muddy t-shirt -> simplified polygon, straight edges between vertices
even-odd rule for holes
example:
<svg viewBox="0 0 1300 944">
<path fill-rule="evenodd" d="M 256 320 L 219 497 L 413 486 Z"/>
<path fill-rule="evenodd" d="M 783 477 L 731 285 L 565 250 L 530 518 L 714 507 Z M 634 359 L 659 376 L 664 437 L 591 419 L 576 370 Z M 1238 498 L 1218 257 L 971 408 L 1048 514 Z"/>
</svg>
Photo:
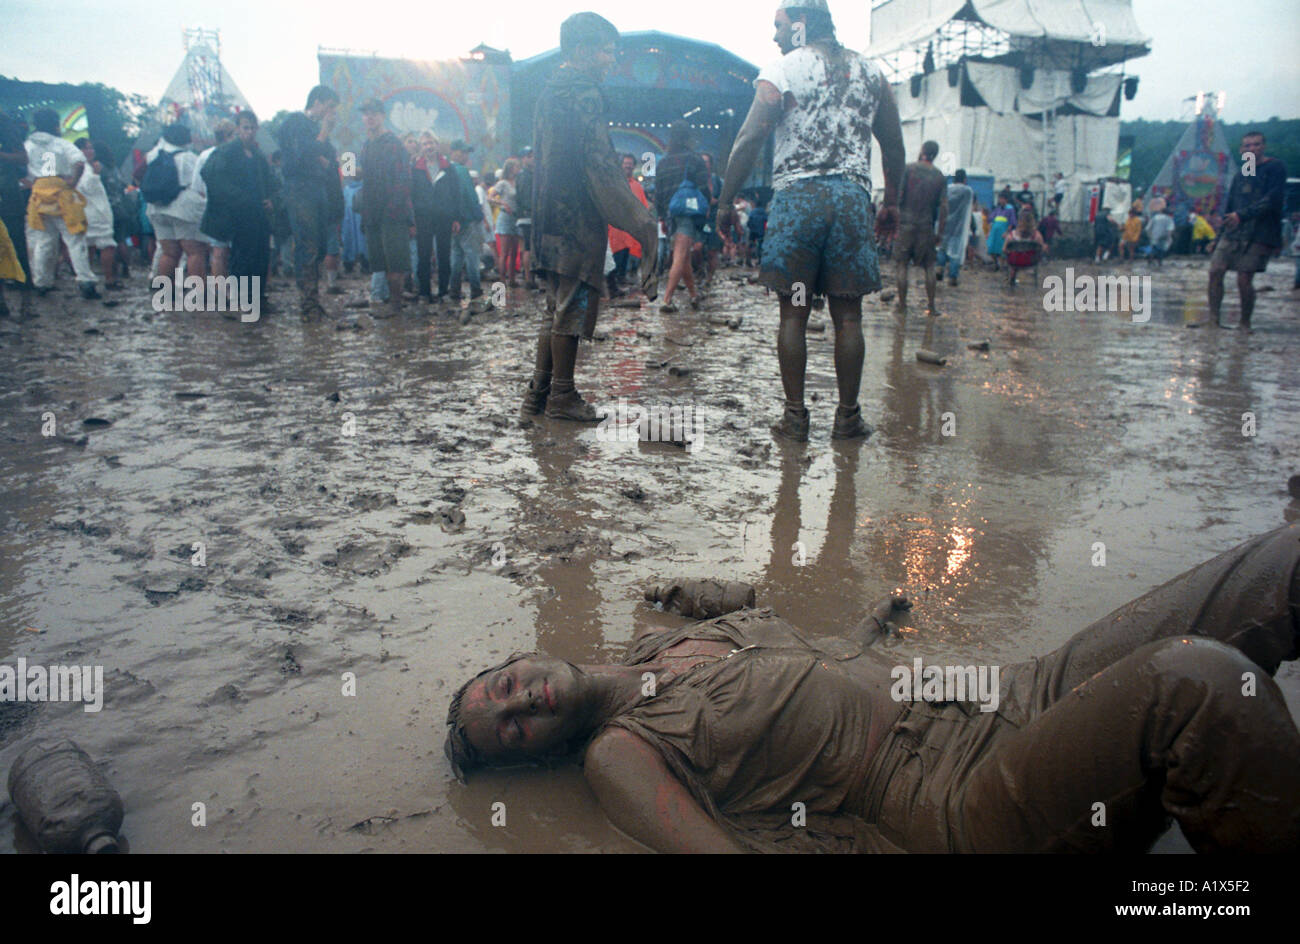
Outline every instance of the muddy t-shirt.
<svg viewBox="0 0 1300 944">
<path fill-rule="evenodd" d="M 887 88 L 885 77 L 874 61 L 841 46 L 835 52 L 812 45 L 798 48 L 763 69 L 754 83 L 768 81 L 783 94 L 786 110 L 775 131 L 773 186 L 777 191 L 800 179 L 821 176 L 844 175 L 871 190 L 870 160 L 873 121 L 880 101 Z"/>
<path fill-rule="evenodd" d="M 669 767 L 703 807 L 749 849 L 769 851 L 893 851 L 863 819 L 856 815 L 870 764 L 872 740 L 900 710 L 887 696 L 888 669 L 874 663 L 874 654 L 855 643 L 838 640 L 809 640 L 770 610 L 742 611 L 716 620 L 639 638 L 625 662 L 632 665 L 654 661 L 657 654 L 685 639 L 719 640 L 737 647 L 731 655 L 698 665 L 669 680 L 658 692 L 608 723 L 634 733 L 659 751 Z M 792 823 L 792 808 L 807 820 Z"/>
</svg>

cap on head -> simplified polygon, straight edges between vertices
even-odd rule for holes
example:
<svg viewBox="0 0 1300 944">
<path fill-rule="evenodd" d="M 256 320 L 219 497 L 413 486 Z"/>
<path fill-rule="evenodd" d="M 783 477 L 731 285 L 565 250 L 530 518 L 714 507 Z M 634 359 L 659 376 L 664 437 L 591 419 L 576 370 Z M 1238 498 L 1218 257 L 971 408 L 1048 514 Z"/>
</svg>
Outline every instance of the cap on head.
<svg viewBox="0 0 1300 944">
<path fill-rule="evenodd" d="M 385 108 L 382 102 L 376 98 L 372 98 L 364 103 L 359 110 L 364 114 L 372 114 L 374 113 L 385 114 Z"/>
<path fill-rule="evenodd" d="M 468 154 L 475 149 L 463 139 L 458 138 L 451 143 L 449 150 L 453 152 L 460 151 L 464 152 Z"/>
<path fill-rule="evenodd" d="M 526 146 L 521 149 L 521 157 L 528 157 L 534 153 L 532 146 Z"/>
</svg>

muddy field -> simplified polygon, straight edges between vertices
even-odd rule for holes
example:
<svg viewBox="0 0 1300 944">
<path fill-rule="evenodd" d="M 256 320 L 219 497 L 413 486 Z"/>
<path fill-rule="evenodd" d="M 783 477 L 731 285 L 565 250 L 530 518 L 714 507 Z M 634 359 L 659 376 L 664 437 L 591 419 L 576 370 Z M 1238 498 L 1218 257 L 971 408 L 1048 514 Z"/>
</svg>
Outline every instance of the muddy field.
<svg viewBox="0 0 1300 944">
<path fill-rule="evenodd" d="M 781 446 L 767 432 L 782 404 L 775 357 L 776 302 L 726 269 L 704 313 L 611 307 L 579 363 L 579 386 L 593 403 L 692 407 L 705 421 L 696 449 L 599 440 L 596 428 L 516 417 L 536 330 L 538 298 L 523 291 L 468 326 L 418 308 L 402 319 L 373 322 L 343 304 L 363 294 L 360 280 L 327 301 L 332 319 L 305 326 L 291 310 L 248 325 L 213 314 L 154 313 L 142 278 L 114 309 L 75 299 L 70 287 L 39 302 L 40 319 L 0 324 L 0 663 L 103 665 L 107 695 L 97 715 L 73 705 L 0 705 L 0 772 L 25 736 L 71 736 L 102 763 L 128 809 L 123 835 L 137 852 L 637 850 L 606 822 L 576 770 L 494 772 L 457 785 L 441 753 L 446 703 L 461 680 L 515 650 L 538 648 L 575 662 L 618 658 L 639 625 L 674 623 L 641 600 L 644 586 L 680 574 L 751 580 L 764 603 L 813 633 L 847 632 L 892 587 L 919 599 L 899 657 L 953 655 L 1004 664 L 1046 651 L 1110 609 L 1248 537 L 1300 517 L 1285 487 L 1300 465 L 1300 295 L 1290 292 L 1291 263 L 1277 260 L 1263 277 L 1254 335 L 1186 325 L 1205 319 L 1203 263 L 1175 262 L 1155 271 L 1153 320 L 1135 325 L 1127 314 L 1046 313 L 1033 282 L 1010 292 L 990 273 L 971 272 L 940 297 L 945 317 L 927 324 L 914 271 L 911 315 L 901 324 L 878 295 L 867 302 L 863 413 L 877 431 L 866 444 L 829 441 L 835 398 L 829 326 L 808 341 L 813 442 Z M 0 845 L 25 852 L 32 847 L 7 802 L 0 810 Z M 1300 669 L 1292 662 L 1278 675 L 1294 711 L 1300 704 Z M 945 369 L 916 363 L 922 345 L 951 356 Z M 506 803 L 506 826 L 490 823 L 495 802 Z M 1243 413 L 1254 413 L 1258 435 L 1243 437 Z M 207 826 L 192 826 L 194 803 L 206 805 Z M 1095 541 L 1106 544 L 1106 566 L 1093 566 Z M 1235 286 L 1224 313 L 1236 322 Z"/>
</svg>

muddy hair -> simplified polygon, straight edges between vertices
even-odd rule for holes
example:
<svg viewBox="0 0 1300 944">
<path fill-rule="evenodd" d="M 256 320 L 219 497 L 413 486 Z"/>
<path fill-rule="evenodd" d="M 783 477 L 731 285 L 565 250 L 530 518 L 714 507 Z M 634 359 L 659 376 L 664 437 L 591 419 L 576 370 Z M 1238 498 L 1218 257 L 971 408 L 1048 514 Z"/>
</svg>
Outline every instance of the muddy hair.
<svg viewBox="0 0 1300 944">
<path fill-rule="evenodd" d="M 603 17 L 593 12 L 580 12 L 569 17 L 562 23 L 560 33 L 560 44 L 562 53 L 566 59 L 572 60 L 576 53 L 583 47 L 598 47 L 611 42 L 618 43 L 619 33 L 612 23 Z"/>
<path fill-rule="evenodd" d="M 539 655 L 539 653 L 514 653 L 505 661 L 483 670 L 463 684 L 455 693 L 450 704 L 446 721 L 448 728 L 444 751 L 458 781 L 466 782 L 468 772 L 488 765 L 468 739 L 461 716 L 463 698 L 468 689 L 482 677 L 505 668 L 517 661 Z"/>
<path fill-rule="evenodd" d="M 825 42 L 834 47 L 840 46 L 831 14 L 827 11 L 802 7 L 793 6 L 785 8 L 786 15 L 793 21 L 802 18 L 805 24 L 805 37 L 808 42 Z"/>
<path fill-rule="evenodd" d="M 483 677 L 525 659 L 551 658 L 542 652 L 516 652 L 504 661 L 481 671 L 461 686 L 455 693 L 450 704 L 446 721 L 448 728 L 444 751 L 454 774 L 460 783 L 466 782 L 468 773 L 484 767 L 492 766 L 469 742 L 461 716 L 465 694 L 474 683 Z M 592 732 L 579 732 L 576 736 L 552 754 L 534 758 L 536 763 L 548 766 L 582 749 L 589 742 Z M 517 766 L 521 762 L 511 761 L 507 766 Z"/>
</svg>

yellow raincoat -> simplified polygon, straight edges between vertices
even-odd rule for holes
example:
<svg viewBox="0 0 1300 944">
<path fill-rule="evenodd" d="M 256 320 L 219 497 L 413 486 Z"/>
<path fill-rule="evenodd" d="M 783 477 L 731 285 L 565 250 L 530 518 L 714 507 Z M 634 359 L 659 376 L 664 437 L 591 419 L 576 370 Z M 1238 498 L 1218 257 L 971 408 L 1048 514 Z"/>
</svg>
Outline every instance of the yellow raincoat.
<svg viewBox="0 0 1300 944">
<path fill-rule="evenodd" d="M 86 233 L 87 225 L 84 209 L 86 202 L 84 196 L 71 187 L 60 177 L 42 177 L 35 180 L 28 205 L 26 221 L 29 228 L 43 231 L 45 227 L 43 216 L 61 215 L 71 235 Z"/>
</svg>

